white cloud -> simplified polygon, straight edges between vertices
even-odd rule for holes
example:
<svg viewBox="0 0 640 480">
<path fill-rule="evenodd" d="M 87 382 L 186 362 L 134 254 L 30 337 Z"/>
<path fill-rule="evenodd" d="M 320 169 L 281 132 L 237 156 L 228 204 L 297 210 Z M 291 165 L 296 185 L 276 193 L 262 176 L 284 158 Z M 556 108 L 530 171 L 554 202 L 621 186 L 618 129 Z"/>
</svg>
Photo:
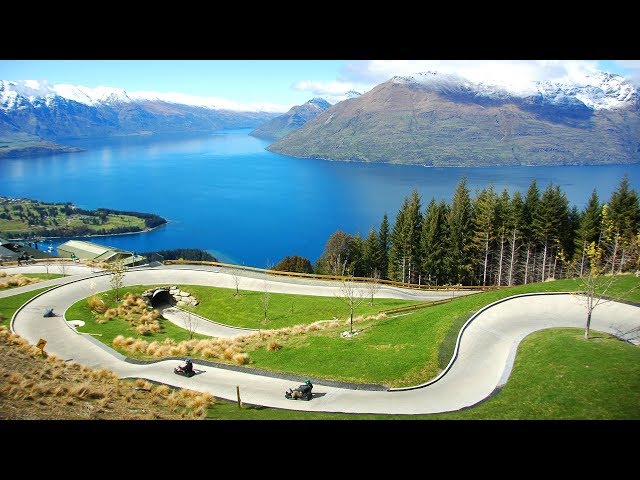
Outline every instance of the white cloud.
<svg viewBox="0 0 640 480">
<path fill-rule="evenodd" d="M 13 88 L 20 93 L 26 96 L 44 96 L 52 93 L 51 88 L 46 80 L 25 80 L 23 81 L 15 81 L 14 84 L 15 84 Z"/>
<path fill-rule="evenodd" d="M 147 99 L 158 100 L 173 103 L 196 106 L 203 106 L 211 108 L 232 110 L 237 111 L 255 111 L 278 112 L 287 112 L 291 107 L 291 105 L 285 105 L 263 102 L 243 103 L 216 97 L 203 97 L 174 92 L 170 92 L 164 93 L 148 91 L 137 91 L 133 92 L 126 92 L 131 99 Z"/>
<path fill-rule="evenodd" d="M 368 83 L 370 87 L 388 80 L 394 76 L 411 76 L 421 72 L 434 71 L 461 76 L 473 82 L 481 82 L 500 85 L 511 91 L 525 91 L 530 89 L 532 82 L 539 81 L 582 81 L 585 76 L 596 71 L 598 62 L 590 60 L 571 60 L 567 61 L 559 60 L 368 60 L 350 62 L 345 67 L 339 80 L 343 82 L 353 82 Z"/>
<path fill-rule="evenodd" d="M 331 103 L 335 103 L 346 98 L 346 94 L 351 91 L 362 93 L 372 87 L 361 83 L 337 81 L 325 82 L 327 81 L 300 80 L 291 85 L 291 88 L 298 91 L 307 91 L 313 97 L 321 97 Z"/>
<path fill-rule="evenodd" d="M 344 82 L 336 81 L 330 82 L 307 80 L 301 80 L 292 84 L 292 89 L 300 91 L 310 91 L 318 94 L 318 96 L 327 95 L 339 95 L 353 89 L 354 84 L 350 82 Z"/>
</svg>

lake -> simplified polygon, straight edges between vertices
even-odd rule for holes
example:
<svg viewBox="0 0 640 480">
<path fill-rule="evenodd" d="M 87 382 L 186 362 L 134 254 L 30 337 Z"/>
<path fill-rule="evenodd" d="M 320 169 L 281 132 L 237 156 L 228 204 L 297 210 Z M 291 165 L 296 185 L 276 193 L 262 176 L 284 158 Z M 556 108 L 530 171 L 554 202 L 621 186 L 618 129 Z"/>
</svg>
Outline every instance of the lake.
<svg viewBox="0 0 640 480">
<path fill-rule="evenodd" d="M 594 187 L 602 201 L 607 201 L 626 172 L 635 191 L 640 190 L 640 165 L 532 167 L 433 168 L 293 158 L 265 151 L 269 142 L 249 136 L 249 129 L 241 129 L 196 136 L 126 137 L 98 140 L 66 140 L 62 143 L 83 147 L 88 151 L 48 156 L 0 160 L 0 196 L 25 197 L 48 202 L 71 202 L 84 209 L 108 208 L 157 214 L 169 220 L 169 224 L 150 233 L 97 237 L 89 240 L 105 245 L 140 252 L 181 248 L 195 248 L 207 250 L 221 261 L 263 268 L 289 255 L 298 254 L 315 262 L 323 250 L 326 241 L 336 229 L 365 237 L 372 225 L 377 229 L 384 213 L 389 215 L 390 227 L 403 200 L 415 187 L 422 197 L 423 211 L 432 197 L 449 202 L 460 179 L 465 175 L 472 195 L 492 181 L 498 194 L 506 187 L 511 193 L 520 190 L 524 195 L 534 177 L 542 193 L 550 182 L 560 186 L 571 204 L 583 209 Z M 46 241 L 55 248 L 65 240 Z"/>
</svg>

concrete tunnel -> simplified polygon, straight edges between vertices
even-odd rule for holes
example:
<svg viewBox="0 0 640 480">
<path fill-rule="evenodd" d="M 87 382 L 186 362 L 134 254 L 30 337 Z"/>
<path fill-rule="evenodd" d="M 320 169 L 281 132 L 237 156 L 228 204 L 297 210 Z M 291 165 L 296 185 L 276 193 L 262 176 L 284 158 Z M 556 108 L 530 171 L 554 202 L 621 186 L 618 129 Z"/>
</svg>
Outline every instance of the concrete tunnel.
<svg viewBox="0 0 640 480">
<path fill-rule="evenodd" d="M 157 308 L 161 306 L 173 306 L 176 302 L 172 295 L 170 294 L 168 289 L 157 289 L 153 294 L 151 298 L 151 305 L 153 308 Z"/>
</svg>

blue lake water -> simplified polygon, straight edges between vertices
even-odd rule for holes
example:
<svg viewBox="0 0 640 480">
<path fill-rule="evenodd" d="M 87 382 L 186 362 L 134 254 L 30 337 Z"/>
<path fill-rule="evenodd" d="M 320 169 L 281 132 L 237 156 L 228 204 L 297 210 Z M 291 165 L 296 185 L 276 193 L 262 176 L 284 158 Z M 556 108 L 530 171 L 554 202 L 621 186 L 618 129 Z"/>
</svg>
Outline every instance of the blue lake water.
<svg viewBox="0 0 640 480">
<path fill-rule="evenodd" d="M 0 160 L 0 196 L 25 197 L 48 202 L 71 202 L 82 208 L 93 209 L 101 207 L 158 214 L 169 220 L 169 224 L 150 233 L 100 237 L 91 240 L 106 245 L 139 252 L 179 248 L 195 248 L 207 250 L 222 261 L 259 267 L 277 262 L 288 255 L 297 254 L 316 261 L 330 235 L 337 229 L 365 236 L 372 225 L 377 229 L 384 213 L 388 214 L 391 226 L 403 199 L 416 187 L 425 208 L 432 197 L 449 202 L 460 179 L 466 175 L 471 194 L 493 182 L 496 191 L 525 192 L 534 178 L 542 192 L 550 182 L 560 186 L 572 204 L 582 210 L 594 188 L 602 201 L 608 200 L 626 172 L 633 189 L 640 190 L 640 165 L 537 167 L 443 168 L 357 163 L 293 158 L 265 151 L 269 142 L 251 137 L 245 129 L 188 137 L 132 137 L 98 140 L 68 140 L 63 143 L 87 148 L 85 152 L 47 156 Z M 64 240 L 51 240 L 54 248 Z"/>
</svg>

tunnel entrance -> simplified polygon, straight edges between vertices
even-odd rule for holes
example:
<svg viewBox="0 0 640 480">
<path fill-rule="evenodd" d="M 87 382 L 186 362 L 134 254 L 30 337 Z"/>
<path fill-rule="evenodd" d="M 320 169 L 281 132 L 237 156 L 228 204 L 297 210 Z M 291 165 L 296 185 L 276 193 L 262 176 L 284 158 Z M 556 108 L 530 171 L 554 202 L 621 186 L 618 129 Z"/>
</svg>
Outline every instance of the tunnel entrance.
<svg viewBox="0 0 640 480">
<path fill-rule="evenodd" d="M 172 295 L 170 294 L 168 289 L 157 289 L 153 294 L 151 298 L 151 305 L 153 308 L 157 308 L 161 306 L 174 306 L 176 302 Z"/>
</svg>

